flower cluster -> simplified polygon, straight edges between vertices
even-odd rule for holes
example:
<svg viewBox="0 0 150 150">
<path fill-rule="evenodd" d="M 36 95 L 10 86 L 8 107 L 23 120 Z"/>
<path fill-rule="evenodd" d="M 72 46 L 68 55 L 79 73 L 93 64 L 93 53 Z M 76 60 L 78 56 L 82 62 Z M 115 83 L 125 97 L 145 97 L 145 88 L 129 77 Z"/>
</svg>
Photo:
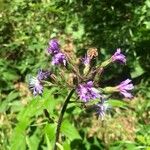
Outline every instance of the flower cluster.
<svg viewBox="0 0 150 150">
<path fill-rule="evenodd" d="M 95 88 L 94 87 L 93 82 L 92 81 L 88 81 L 88 82 L 83 84 L 79 84 L 79 86 L 77 88 L 77 92 L 81 100 L 85 101 L 83 102 L 88 102 L 89 100 L 96 99 L 101 97 L 100 94 L 100 92 Z"/>
<path fill-rule="evenodd" d="M 69 57 L 70 56 L 65 54 L 67 53 L 62 52 L 59 44 L 57 40 L 54 39 L 50 40 L 49 45 L 47 50 L 48 52 L 51 56 L 52 60 L 51 64 L 53 65 L 57 65 L 61 64 L 66 67 L 62 67 L 62 72 L 67 74 L 68 75 L 63 75 L 61 76 L 62 80 L 66 82 L 66 85 L 64 82 L 63 84 L 66 88 L 71 89 L 75 89 L 76 93 L 79 98 L 85 105 L 91 102 L 93 102 L 99 116 L 104 117 L 105 114 L 107 110 L 109 104 L 108 103 L 106 104 L 105 96 L 103 95 L 109 94 L 113 94 L 111 93 L 117 92 L 124 96 L 126 98 L 131 98 L 133 97 L 131 93 L 130 92 L 134 87 L 131 80 L 129 79 L 125 79 L 127 80 L 121 82 L 120 84 L 113 87 L 109 87 L 101 88 L 100 85 L 99 80 L 98 80 L 101 75 L 101 69 L 104 73 L 106 67 L 112 63 L 118 61 L 123 64 L 126 63 L 126 58 L 124 54 L 122 54 L 121 50 L 119 47 L 116 51 L 109 59 L 101 63 L 94 66 L 91 66 L 91 62 L 93 58 L 93 51 L 94 53 L 94 57 L 97 57 L 98 53 L 96 48 L 92 49 L 92 47 L 85 56 L 86 57 L 80 58 L 81 62 L 79 63 L 72 63 L 76 61 L 70 61 Z M 30 87 L 33 92 L 34 95 L 42 94 L 43 90 L 43 80 L 47 79 L 51 74 L 50 72 L 39 70 L 39 71 L 36 77 L 32 77 L 30 80 Z M 58 86 L 61 84 L 58 85 L 57 78 L 55 72 L 52 73 L 55 74 L 56 85 Z M 70 83 L 67 83 L 71 80 L 71 81 L 74 81 Z M 72 76 L 69 75 L 72 74 Z M 82 67 L 84 68 L 79 68 Z"/>
<path fill-rule="evenodd" d="M 42 79 L 43 80 L 44 80 L 48 78 L 48 75 L 49 77 L 51 73 L 48 71 L 43 71 L 41 68 L 38 72 L 37 76 L 35 77 L 30 77 L 29 82 L 29 87 L 33 92 L 34 95 L 39 95 L 37 94 L 42 95 L 43 91 Z"/>
<path fill-rule="evenodd" d="M 56 65 L 63 64 L 65 67 L 66 65 L 66 61 L 67 63 L 65 54 L 63 54 L 60 50 L 60 46 L 57 40 L 56 39 L 52 39 L 49 43 L 49 46 L 47 50 L 48 50 L 48 54 L 49 53 L 53 56 L 52 59 L 52 65 Z"/>
</svg>

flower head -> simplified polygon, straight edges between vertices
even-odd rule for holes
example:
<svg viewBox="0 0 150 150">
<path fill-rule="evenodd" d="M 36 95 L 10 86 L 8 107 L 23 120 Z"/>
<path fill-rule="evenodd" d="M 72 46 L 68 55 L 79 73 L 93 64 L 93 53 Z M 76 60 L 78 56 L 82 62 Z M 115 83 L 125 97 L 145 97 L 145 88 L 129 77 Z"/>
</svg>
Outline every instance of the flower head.
<svg viewBox="0 0 150 150">
<path fill-rule="evenodd" d="M 55 54 L 52 59 L 52 65 L 56 65 L 63 64 L 65 67 L 66 65 L 66 57 L 63 53 L 59 52 L 60 53 Z"/>
<path fill-rule="evenodd" d="M 57 40 L 55 39 L 53 39 L 49 41 L 49 46 L 47 50 L 49 51 L 47 52 L 53 55 L 59 53 L 60 49 L 59 47 L 60 47 Z"/>
<path fill-rule="evenodd" d="M 103 118 L 105 115 L 106 111 L 108 107 L 105 103 L 100 103 L 96 105 L 97 114 L 103 119 Z"/>
<path fill-rule="evenodd" d="M 43 86 L 41 85 L 39 80 L 35 77 L 31 77 L 29 81 L 29 87 L 33 92 L 34 95 L 36 95 L 40 94 L 40 96 L 43 92 Z"/>
<path fill-rule="evenodd" d="M 113 62 L 116 61 L 118 61 L 124 63 L 126 62 L 126 57 L 121 53 L 121 49 L 119 47 L 117 50 L 111 58 Z"/>
<path fill-rule="evenodd" d="M 133 89 L 134 88 L 133 84 L 132 84 L 130 79 L 126 79 L 126 80 L 122 82 L 117 86 L 117 90 L 127 98 L 132 98 L 133 97 L 131 93 L 127 92 Z"/>
<path fill-rule="evenodd" d="M 40 81 L 45 79 L 48 78 L 48 77 L 51 73 L 48 71 L 43 71 L 41 68 L 38 72 L 37 79 Z"/>
<path fill-rule="evenodd" d="M 86 82 L 88 83 L 80 84 L 79 87 L 78 85 L 77 92 L 81 100 L 84 100 L 82 101 L 87 102 L 92 99 L 100 98 L 101 97 L 99 91 L 95 88 L 93 86 L 93 82 L 91 81 Z"/>
</svg>

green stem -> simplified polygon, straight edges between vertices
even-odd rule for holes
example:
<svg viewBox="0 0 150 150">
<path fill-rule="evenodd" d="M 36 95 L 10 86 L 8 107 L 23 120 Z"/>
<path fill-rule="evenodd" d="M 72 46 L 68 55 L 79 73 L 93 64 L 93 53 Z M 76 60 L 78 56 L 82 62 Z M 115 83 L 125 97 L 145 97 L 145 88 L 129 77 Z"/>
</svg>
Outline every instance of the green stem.
<svg viewBox="0 0 150 150">
<path fill-rule="evenodd" d="M 56 134 L 55 133 L 56 137 L 55 135 L 55 141 L 53 150 L 57 150 L 57 142 L 59 141 L 59 137 L 61 126 L 63 119 L 64 114 L 67 108 L 67 104 L 68 106 L 69 101 L 75 90 L 76 89 L 72 89 L 66 98 L 66 99 L 61 110 L 57 125 Z"/>
</svg>

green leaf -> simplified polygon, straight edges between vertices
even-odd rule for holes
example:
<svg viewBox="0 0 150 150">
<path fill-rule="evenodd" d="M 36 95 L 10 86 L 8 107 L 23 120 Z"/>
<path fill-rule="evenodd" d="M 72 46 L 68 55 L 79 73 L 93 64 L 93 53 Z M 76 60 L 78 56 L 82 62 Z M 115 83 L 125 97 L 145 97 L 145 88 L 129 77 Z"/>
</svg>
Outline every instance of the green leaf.
<svg viewBox="0 0 150 150">
<path fill-rule="evenodd" d="M 53 141 L 55 137 L 55 135 L 56 125 L 54 124 L 47 124 L 44 129 L 44 132 L 51 142 L 52 141 Z"/>
<path fill-rule="evenodd" d="M 13 91 L 11 92 L 10 92 L 6 99 L 6 100 L 10 102 L 11 101 L 17 98 L 18 98 L 19 94 L 18 92 Z"/>
<path fill-rule="evenodd" d="M 18 98 L 19 94 L 18 92 L 17 92 L 14 91 L 10 92 L 4 101 L 0 101 L 0 112 L 2 112 L 6 111 L 9 107 L 10 106 L 9 103 L 14 100 Z"/>
<path fill-rule="evenodd" d="M 52 149 L 52 146 L 47 134 L 46 133 L 46 138 L 47 148 L 50 150 Z"/>
<path fill-rule="evenodd" d="M 29 126 L 33 119 L 32 117 L 35 116 L 39 115 L 43 113 L 43 109 L 47 109 L 48 107 L 53 110 L 51 111 L 52 113 L 55 105 L 52 106 L 54 107 L 50 107 L 54 100 L 54 99 L 51 95 L 51 91 L 45 91 L 49 93 L 48 94 L 44 93 L 43 96 L 44 97 L 37 97 L 30 101 L 28 105 L 19 113 L 17 117 L 19 121 L 19 122 L 16 126 L 16 127 L 13 132 L 11 139 L 11 146 L 12 150 L 17 150 L 21 147 L 21 143 L 18 144 L 18 138 L 15 137 L 24 137 L 20 140 L 22 140 L 22 143 L 26 143 L 25 138 L 25 132 L 27 127 Z M 29 145 L 32 141 L 33 143 L 32 139 L 28 139 L 28 143 Z M 33 137 L 33 138 L 37 140 L 36 137 Z M 31 145 L 30 146 L 31 148 Z"/>
<path fill-rule="evenodd" d="M 111 99 L 109 100 L 108 101 L 108 102 L 111 106 L 116 107 L 121 107 L 125 108 L 126 105 L 127 107 L 127 103 L 121 100 Z"/>
<path fill-rule="evenodd" d="M 61 129 L 61 132 L 68 138 L 72 141 L 72 140 L 77 139 L 81 139 L 81 138 L 76 128 L 67 120 L 63 121 Z"/>
<path fill-rule="evenodd" d="M 21 147 L 21 150 L 25 150 L 26 148 L 26 142 L 25 137 L 26 139 L 25 134 L 26 136 L 25 131 L 25 129 L 28 124 L 28 120 L 24 120 L 24 123 L 23 121 L 18 123 L 17 127 L 15 129 L 11 138 L 11 142 L 10 149 L 13 150 L 20 150 Z"/>
<path fill-rule="evenodd" d="M 71 150 L 70 145 L 70 141 L 66 140 L 63 144 L 63 148 L 66 150 Z"/>
<path fill-rule="evenodd" d="M 15 72 L 16 71 L 10 71 L 8 72 L 4 72 L 3 74 L 3 78 L 7 81 L 14 81 L 19 79 L 17 78 L 19 78 Z"/>
<path fill-rule="evenodd" d="M 38 148 L 38 147 L 40 140 L 39 135 L 36 133 L 40 132 L 39 128 L 35 131 L 37 132 L 33 132 L 35 133 L 30 137 L 27 136 L 26 139 L 27 144 L 29 148 L 29 150 L 37 150 Z"/>
<path fill-rule="evenodd" d="M 146 141 L 144 136 L 140 135 L 139 135 L 136 137 L 139 142 L 143 144 L 146 144 Z"/>
</svg>

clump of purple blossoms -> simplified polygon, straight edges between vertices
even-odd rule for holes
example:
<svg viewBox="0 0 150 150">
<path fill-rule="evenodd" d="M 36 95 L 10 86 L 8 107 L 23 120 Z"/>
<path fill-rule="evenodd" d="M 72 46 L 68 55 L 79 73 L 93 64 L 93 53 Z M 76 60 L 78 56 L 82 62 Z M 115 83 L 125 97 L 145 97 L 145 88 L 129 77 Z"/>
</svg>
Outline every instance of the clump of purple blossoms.
<svg viewBox="0 0 150 150">
<path fill-rule="evenodd" d="M 132 80 L 128 79 L 126 79 L 126 80 L 122 82 L 116 87 L 121 94 L 122 94 L 127 98 L 131 98 L 134 96 L 132 94 L 127 91 L 132 91 L 130 90 L 134 89 L 134 87 L 132 83 L 131 84 Z"/>
<path fill-rule="evenodd" d="M 31 77 L 29 81 L 29 88 L 33 91 L 33 95 L 35 95 L 35 96 L 39 94 L 40 96 L 43 92 L 43 87 L 40 82 L 36 77 Z"/>
<path fill-rule="evenodd" d="M 101 96 L 100 97 L 100 92 L 95 88 L 94 87 L 94 86 L 92 81 L 88 81 L 87 83 L 79 84 L 79 86 L 77 88 L 77 92 L 79 96 L 82 101 L 87 102 L 90 100 L 100 98 Z"/>
<path fill-rule="evenodd" d="M 108 108 L 108 105 L 104 103 L 98 103 L 96 106 L 98 116 L 102 118 L 103 119 L 105 115 Z"/>
<path fill-rule="evenodd" d="M 104 96 L 100 98 L 101 101 L 99 103 L 95 105 L 95 109 L 97 110 L 97 115 L 103 119 L 109 106 L 109 105 L 104 97 Z"/>
<path fill-rule="evenodd" d="M 43 71 L 41 68 L 38 72 L 37 76 L 35 77 L 31 77 L 29 80 L 29 88 L 32 90 L 33 94 L 34 96 L 35 94 L 35 96 L 39 94 L 40 95 L 42 95 L 43 91 L 43 86 L 41 82 L 43 81 L 41 80 L 47 79 L 50 74 L 51 73 L 47 71 Z"/>
<path fill-rule="evenodd" d="M 49 78 L 47 77 L 50 76 L 51 73 L 48 71 L 43 71 L 41 68 L 38 72 L 38 73 L 37 77 L 39 81 Z"/>
<path fill-rule="evenodd" d="M 52 57 L 52 65 L 56 65 L 63 64 L 65 67 L 66 65 L 66 61 L 67 63 L 66 58 L 66 56 L 62 53 L 61 52 L 56 54 Z"/>
<path fill-rule="evenodd" d="M 51 54 L 54 55 L 60 52 L 60 45 L 59 45 L 57 40 L 55 39 L 53 39 L 49 41 L 49 46 L 47 50 L 49 51 L 47 52 Z"/>
<path fill-rule="evenodd" d="M 52 56 L 52 65 L 56 65 L 63 64 L 65 66 L 67 61 L 66 58 L 65 54 L 60 51 L 60 45 L 59 45 L 57 40 L 56 39 L 52 39 L 51 41 L 50 39 L 48 50 L 48 54 L 49 52 Z"/>
<path fill-rule="evenodd" d="M 56 85 L 56 87 L 72 89 L 77 92 L 76 93 L 76 94 L 84 105 L 93 104 L 95 104 L 94 105 L 99 116 L 103 118 L 105 114 L 109 104 L 109 100 L 107 98 L 107 105 L 105 102 L 106 100 L 102 100 L 105 94 L 109 94 L 110 97 L 112 93 L 113 93 L 117 92 L 127 98 L 132 98 L 132 94 L 130 92 L 134 87 L 130 79 L 128 79 L 122 82 L 118 85 L 113 87 L 105 87 L 101 88 L 101 80 L 99 80 L 101 75 L 102 75 L 102 72 L 105 72 L 105 68 L 113 62 L 114 62 L 118 61 L 122 63 L 126 63 L 126 56 L 121 53 L 121 49 L 119 47 L 116 51 L 109 59 L 105 61 L 100 64 L 95 65 L 97 60 L 98 59 L 94 59 L 98 56 L 97 48 L 89 48 L 89 49 L 82 60 L 83 61 L 77 61 L 79 60 L 74 53 L 72 58 L 71 54 L 75 52 L 72 51 L 67 53 L 64 48 L 65 54 L 61 49 L 59 43 L 56 39 L 52 39 L 49 43 L 49 46 L 47 50 L 51 57 L 52 62 L 51 63 L 53 66 L 58 65 L 60 66 L 59 73 L 57 71 L 52 73 L 47 71 L 39 70 L 37 76 L 30 79 L 30 88 L 33 92 L 34 95 L 42 94 L 44 85 L 49 83 L 49 81 L 44 82 L 44 80 L 46 80 L 48 76 L 53 76 L 54 81 L 53 81 L 52 85 Z M 59 75 L 59 77 L 56 76 L 57 72 Z M 77 59 L 77 60 L 70 60 L 72 59 Z M 63 64 L 64 68 L 61 68 Z M 61 85 L 61 81 L 63 82 Z M 93 63 L 90 62 L 95 62 Z"/>
<path fill-rule="evenodd" d="M 126 59 L 124 55 L 121 53 L 121 49 L 119 47 L 116 52 L 115 52 L 111 58 L 113 62 L 116 61 L 123 62 L 121 63 L 126 63 Z"/>
</svg>

